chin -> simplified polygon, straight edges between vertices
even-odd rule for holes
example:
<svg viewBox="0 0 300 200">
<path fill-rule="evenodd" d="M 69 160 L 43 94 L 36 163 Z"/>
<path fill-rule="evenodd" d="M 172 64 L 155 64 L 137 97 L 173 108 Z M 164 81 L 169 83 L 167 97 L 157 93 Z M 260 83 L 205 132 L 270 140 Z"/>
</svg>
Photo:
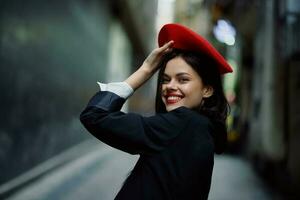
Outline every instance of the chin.
<svg viewBox="0 0 300 200">
<path fill-rule="evenodd" d="M 169 105 L 167 106 L 166 107 L 166 111 L 170 112 L 171 111 L 182 106 L 183 105 Z"/>
</svg>

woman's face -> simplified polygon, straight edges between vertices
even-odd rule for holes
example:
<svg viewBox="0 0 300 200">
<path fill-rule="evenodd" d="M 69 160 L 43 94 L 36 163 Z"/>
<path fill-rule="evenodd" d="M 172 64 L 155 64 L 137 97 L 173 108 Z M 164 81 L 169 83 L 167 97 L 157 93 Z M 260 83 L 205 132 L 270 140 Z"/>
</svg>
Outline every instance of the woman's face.
<svg viewBox="0 0 300 200">
<path fill-rule="evenodd" d="M 180 57 L 176 57 L 172 59 L 167 63 L 163 76 L 162 87 L 161 95 L 162 93 L 162 100 L 165 105 L 166 109 L 168 112 L 181 106 L 184 106 L 188 108 L 193 108 L 197 107 L 201 104 L 203 97 L 208 97 L 212 95 L 213 90 L 209 87 L 204 86 L 201 78 L 195 70 Z"/>
</svg>

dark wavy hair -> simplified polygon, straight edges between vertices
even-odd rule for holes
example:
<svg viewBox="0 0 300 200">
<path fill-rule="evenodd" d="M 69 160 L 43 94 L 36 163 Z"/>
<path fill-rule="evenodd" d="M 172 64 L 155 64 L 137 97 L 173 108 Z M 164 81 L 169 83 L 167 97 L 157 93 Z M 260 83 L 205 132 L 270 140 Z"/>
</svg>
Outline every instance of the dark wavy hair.
<svg viewBox="0 0 300 200">
<path fill-rule="evenodd" d="M 219 154 L 223 152 L 227 145 L 227 138 L 226 121 L 230 108 L 224 93 L 223 89 L 221 76 L 218 70 L 216 63 L 210 57 L 194 52 L 175 49 L 165 55 L 164 56 L 159 65 L 160 70 L 159 70 L 157 86 L 156 99 L 156 113 L 163 113 L 167 112 L 164 104 L 162 100 L 161 95 L 163 76 L 168 61 L 176 57 L 180 57 L 188 64 L 198 73 L 202 80 L 205 86 L 211 86 L 213 89 L 213 95 L 207 98 L 203 98 L 203 103 L 196 108 L 194 108 L 198 113 L 207 116 L 212 122 L 214 124 L 215 130 L 212 135 L 214 139 L 215 147 L 215 152 Z"/>
</svg>

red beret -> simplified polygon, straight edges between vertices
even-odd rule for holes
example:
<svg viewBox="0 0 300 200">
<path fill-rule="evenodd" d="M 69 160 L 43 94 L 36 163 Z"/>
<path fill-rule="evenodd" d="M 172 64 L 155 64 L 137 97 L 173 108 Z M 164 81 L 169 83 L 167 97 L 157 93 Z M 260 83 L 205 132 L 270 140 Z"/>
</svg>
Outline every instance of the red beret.
<svg viewBox="0 0 300 200">
<path fill-rule="evenodd" d="M 158 35 L 158 41 L 159 47 L 163 46 L 163 45 L 171 40 L 175 41 L 174 42 L 173 48 L 186 50 L 191 51 L 195 51 L 206 55 L 210 57 L 214 60 L 215 60 L 218 65 L 219 70 L 221 74 L 227 73 L 233 71 L 229 64 L 227 62 L 223 57 L 208 41 L 198 34 L 192 30 L 182 25 L 178 24 L 165 24 L 161 29 Z"/>
</svg>

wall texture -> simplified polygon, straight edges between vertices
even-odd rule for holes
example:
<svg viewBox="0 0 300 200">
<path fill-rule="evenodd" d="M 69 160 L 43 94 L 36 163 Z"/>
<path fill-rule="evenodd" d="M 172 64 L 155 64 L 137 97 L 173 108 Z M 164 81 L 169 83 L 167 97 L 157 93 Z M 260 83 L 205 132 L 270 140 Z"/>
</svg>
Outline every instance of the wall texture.
<svg viewBox="0 0 300 200">
<path fill-rule="evenodd" d="M 96 80 L 105 79 L 107 60 L 107 42 L 110 13 L 109 4 L 105 1 L 88 1 L 74 0 L 64 1 L 6 0 L 0 2 L 0 29 L 0 58 L 1 62 L 0 71 L 1 76 L 0 83 L 1 96 L 0 101 L 1 118 L 0 123 L 0 185 L 7 181 L 75 144 L 80 142 L 90 137 L 84 131 L 78 119 L 79 114 L 88 99 L 96 90 Z"/>
</svg>

